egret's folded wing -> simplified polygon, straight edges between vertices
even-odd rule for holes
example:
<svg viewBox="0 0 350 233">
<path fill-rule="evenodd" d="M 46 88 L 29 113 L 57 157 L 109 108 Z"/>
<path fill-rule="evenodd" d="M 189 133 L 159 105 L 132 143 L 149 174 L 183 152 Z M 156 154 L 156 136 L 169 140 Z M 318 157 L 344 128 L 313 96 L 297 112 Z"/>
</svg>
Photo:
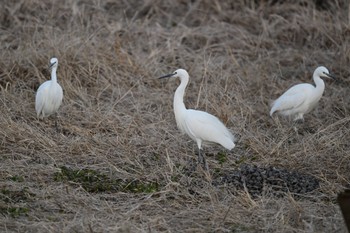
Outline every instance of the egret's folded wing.
<svg viewBox="0 0 350 233">
<path fill-rule="evenodd" d="M 35 103 L 35 108 L 38 118 L 44 106 L 45 99 L 44 97 L 46 92 L 48 91 L 47 88 L 46 82 L 39 87 L 36 94 Z"/>
<path fill-rule="evenodd" d="M 306 96 L 304 92 L 287 92 L 280 97 L 273 103 L 272 112 L 279 111 L 285 111 L 287 110 L 296 108 L 300 106 L 305 102 L 306 98 Z"/>
<path fill-rule="evenodd" d="M 201 111 L 192 110 L 188 110 L 188 115 L 189 114 L 185 119 L 185 124 L 189 134 L 193 135 L 195 137 L 202 138 L 200 139 L 211 141 L 216 141 L 216 140 L 224 135 L 227 137 L 234 139 L 233 135 L 231 134 L 219 119 L 212 115 L 208 113 Z"/>
</svg>

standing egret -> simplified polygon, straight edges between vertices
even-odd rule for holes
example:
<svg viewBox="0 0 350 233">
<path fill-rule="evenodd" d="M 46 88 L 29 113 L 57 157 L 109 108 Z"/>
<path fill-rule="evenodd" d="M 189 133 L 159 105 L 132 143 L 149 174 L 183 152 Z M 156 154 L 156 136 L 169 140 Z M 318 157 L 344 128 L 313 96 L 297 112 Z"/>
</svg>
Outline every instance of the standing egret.
<svg viewBox="0 0 350 233">
<path fill-rule="evenodd" d="M 179 69 L 172 73 L 159 78 L 179 77 L 181 82 L 175 92 L 174 100 L 173 104 L 176 122 L 178 127 L 182 133 L 185 133 L 196 142 L 199 150 L 198 155 L 199 162 L 203 162 L 204 166 L 208 171 L 208 166 L 206 162 L 205 158 L 201 153 L 202 146 L 202 142 L 212 142 L 217 143 L 229 150 L 235 148 L 234 137 L 221 121 L 216 117 L 206 112 L 190 109 L 186 109 L 183 99 L 185 92 L 186 87 L 189 81 L 189 76 L 186 70 L 182 69 Z"/>
<path fill-rule="evenodd" d="M 50 61 L 50 65 L 49 69 L 51 68 L 52 69 L 51 74 L 51 80 L 46 81 L 40 85 L 37 91 L 36 96 L 35 105 L 35 109 L 39 118 L 47 117 L 55 113 L 56 113 L 62 102 L 63 96 L 63 92 L 61 87 L 57 82 L 57 78 L 56 73 L 58 65 L 58 59 L 53 57 Z M 57 120 L 55 123 L 57 128 Z"/>
<path fill-rule="evenodd" d="M 310 84 L 304 83 L 296 85 L 292 87 L 288 90 L 276 100 L 272 103 L 272 107 L 270 113 L 271 118 L 273 113 L 277 112 L 284 116 L 289 116 L 295 119 L 294 121 L 304 120 L 303 115 L 310 112 L 317 104 L 320 99 L 321 98 L 325 88 L 325 84 L 321 77 L 335 78 L 331 75 L 330 76 L 328 69 L 322 66 L 320 66 L 314 71 L 313 75 L 313 79 L 316 85 L 314 86 Z"/>
</svg>

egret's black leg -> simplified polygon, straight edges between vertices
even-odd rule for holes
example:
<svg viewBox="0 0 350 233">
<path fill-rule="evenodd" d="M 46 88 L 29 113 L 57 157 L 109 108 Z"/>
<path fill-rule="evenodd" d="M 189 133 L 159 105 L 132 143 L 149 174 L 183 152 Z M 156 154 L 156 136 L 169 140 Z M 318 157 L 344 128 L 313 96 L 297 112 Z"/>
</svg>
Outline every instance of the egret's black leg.
<svg viewBox="0 0 350 233">
<path fill-rule="evenodd" d="M 300 118 L 295 118 L 293 122 L 293 128 L 296 134 L 299 135 L 299 128 L 303 126 L 304 120 L 304 118 L 302 117 L 298 117 Z"/>
<path fill-rule="evenodd" d="M 293 122 L 296 124 L 303 124 L 304 122 L 304 118 L 300 118 L 298 119 L 297 119 Z"/>
<path fill-rule="evenodd" d="M 57 132 L 59 132 L 58 123 L 57 124 L 58 119 L 57 121 L 58 118 L 58 115 L 56 111 L 55 116 L 55 127 Z"/>
<path fill-rule="evenodd" d="M 202 164 L 204 169 L 207 171 L 209 170 L 208 167 L 208 165 L 205 158 L 205 154 L 204 156 L 201 152 L 201 149 L 199 149 L 199 152 L 198 157 L 199 163 L 200 163 Z"/>
<path fill-rule="evenodd" d="M 201 153 L 201 149 L 198 149 L 198 163 L 201 164 L 202 164 L 202 158 Z"/>
<path fill-rule="evenodd" d="M 205 160 L 205 155 L 202 155 L 203 161 L 203 165 L 205 170 L 208 171 L 209 171 L 208 165 L 206 159 Z"/>
</svg>

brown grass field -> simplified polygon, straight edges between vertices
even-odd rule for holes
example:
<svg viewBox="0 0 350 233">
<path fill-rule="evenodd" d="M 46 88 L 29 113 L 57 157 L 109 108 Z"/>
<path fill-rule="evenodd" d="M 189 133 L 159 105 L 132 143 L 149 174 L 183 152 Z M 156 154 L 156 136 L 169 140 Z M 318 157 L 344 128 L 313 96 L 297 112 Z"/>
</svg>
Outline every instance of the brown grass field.
<svg viewBox="0 0 350 233">
<path fill-rule="evenodd" d="M 1 92 L 0 141 L 0 232 L 275 232 L 347 232 L 336 198 L 338 193 L 350 186 L 350 78 L 350 6 L 347 0 L 315 1 L 192 0 L 107 1 L 87 0 L 76 1 L 2 0 L 0 6 L 0 84 Z M 207 111 L 221 119 L 237 138 L 236 147 L 230 152 L 217 145 L 205 148 L 209 173 L 198 166 L 191 172 L 197 160 L 197 146 L 189 137 L 180 133 L 176 126 L 172 105 L 173 96 L 179 80 L 157 80 L 162 75 L 172 72 L 178 68 L 184 68 L 191 74 L 185 101 L 186 107 Z M 313 83 L 311 74 L 318 65 L 325 65 L 338 79 L 334 81 L 327 79 L 325 92 L 316 109 L 305 116 L 305 122 L 296 125 L 287 119 L 269 116 L 269 104 L 291 86 L 303 82 Z M 50 78 L 49 59 L 55 56 L 59 59 L 58 80 L 64 91 L 64 99 L 58 115 L 58 130 L 54 126 L 54 117 L 38 120 L 34 109 L 35 93 L 40 84 Z"/>
</svg>

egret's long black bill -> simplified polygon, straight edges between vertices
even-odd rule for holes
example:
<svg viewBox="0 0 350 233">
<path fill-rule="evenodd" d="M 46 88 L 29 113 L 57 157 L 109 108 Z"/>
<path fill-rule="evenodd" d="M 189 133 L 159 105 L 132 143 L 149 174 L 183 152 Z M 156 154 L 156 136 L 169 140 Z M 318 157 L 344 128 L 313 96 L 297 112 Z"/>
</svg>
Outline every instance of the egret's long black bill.
<svg viewBox="0 0 350 233">
<path fill-rule="evenodd" d="M 159 79 L 167 78 L 171 77 L 175 75 L 175 73 L 171 73 L 173 74 L 169 74 L 159 77 Z"/>
<path fill-rule="evenodd" d="M 51 63 L 48 69 L 50 69 L 55 63 L 56 65 L 56 62 L 52 62 L 54 63 Z"/>
<path fill-rule="evenodd" d="M 325 75 L 332 79 L 336 80 L 336 77 L 334 75 L 326 73 L 324 73 Z"/>
</svg>

